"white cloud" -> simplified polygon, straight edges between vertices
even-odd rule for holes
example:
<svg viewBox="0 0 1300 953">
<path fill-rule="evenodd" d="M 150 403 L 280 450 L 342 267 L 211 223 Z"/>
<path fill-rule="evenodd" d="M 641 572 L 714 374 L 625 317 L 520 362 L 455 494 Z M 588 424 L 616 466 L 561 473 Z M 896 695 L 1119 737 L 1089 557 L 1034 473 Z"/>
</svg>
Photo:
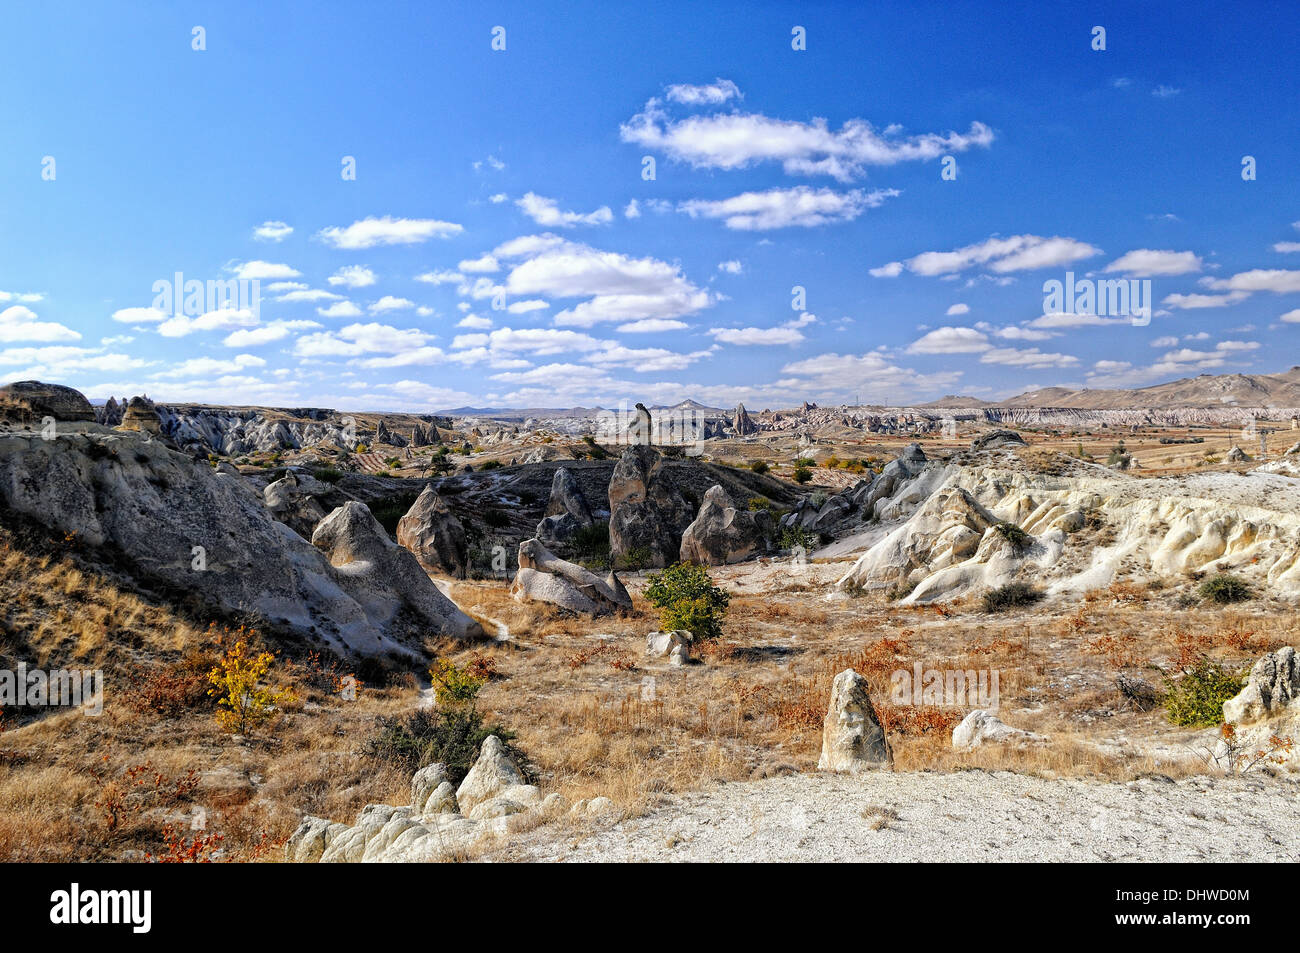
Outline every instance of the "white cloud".
<svg viewBox="0 0 1300 953">
<path fill-rule="evenodd" d="M 254 238 L 259 241 L 280 242 L 293 233 L 294 228 L 281 221 L 272 221 L 268 220 L 256 227 L 253 232 Z"/>
<path fill-rule="evenodd" d="M 1295 309 L 1282 314 L 1279 319 L 1283 322 L 1290 323 L 1300 323 L 1300 309 Z"/>
<path fill-rule="evenodd" d="M 717 266 L 718 271 L 729 274 L 736 275 L 743 273 L 743 267 L 740 261 L 736 260 L 721 261 Z"/>
<path fill-rule="evenodd" d="M 684 105 L 718 105 L 733 99 L 744 98 L 738 87 L 733 81 L 718 78 L 712 84 L 700 85 L 679 84 L 667 86 L 665 93 L 666 99 Z"/>
<path fill-rule="evenodd" d="M 1263 291 L 1278 293 L 1287 293 L 1300 291 L 1300 270 L 1264 269 L 1255 269 L 1249 271 L 1238 273 L 1226 279 L 1211 280 L 1205 284 L 1212 289 L 1249 293 Z"/>
<path fill-rule="evenodd" d="M 1177 95 L 1181 93 L 1181 89 L 1162 84 L 1153 89 L 1152 96 L 1159 98 L 1169 98 Z"/>
<path fill-rule="evenodd" d="M 699 168 L 738 169 L 768 161 L 780 162 L 789 175 L 828 175 L 845 182 L 861 176 L 867 166 L 929 159 L 979 146 L 986 147 L 994 140 L 991 128 L 974 122 L 967 133 L 925 134 L 902 138 L 892 126 L 881 133 L 863 119 L 850 119 L 837 132 L 830 129 L 825 119 L 816 118 L 807 123 L 770 118 L 761 114 L 725 113 L 671 120 L 658 100 L 651 99 L 643 110 L 619 128 L 622 140 L 647 148 L 661 150 L 672 158 Z"/>
<path fill-rule="evenodd" d="M 159 324 L 157 330 L 161 336 L 172 338 L 183 337 L 198 331 L 227 330 L 252 327 L 258 325 L 258 318 L 248 309 L 225 308 L 214 310 L 192 318 L 184 314 L 176 314 Z"/>
<path fill-rule="evenodd" d="M 904 267 L 902 262 L 895 261 L 875 268 L 869 269 L 869 273 L 874 277 L 896 277 L 900 275 Z"/>
<path fill-rule="evenodd" d="M 941 327 L 929 332 L 908 347 L 906 352 L 914 354 L 943 354 L 976 353 L 990 350 L 991 346 L 986 335 L 979 330 L 965 327 Z"/>
<path fill-rule="evenodd" d="M 416 276 L 414 280 L 429 284 L 438 285 L 452 283 L 457 283 L 463 281 L 463 277 L 459 272 L 452 270 L 444 270 L 442 271 L 431 271 L 425 272 Z"/>
<path fill-rule="evenodd" d="M 1128 252 L 1105 267 L 1105 272 L 1120 272 L 1139 277 L 1166 276 L 1175 276 L 1200 271 L 1202 266 L 1202 259 L 1191 251 L 1179 252 L 1167 250 L 1137 249 Z"/>
<path fill-rule="evenodd" d="M 508 200 L 508 194 L 501 192 L 500 193 L 496 193 L 490 196 L 488 200 L 491 204 L 502 204 Z"/>
<path fill-rule="evenodd" d="M 500 270 L 500 265 L 496 258 L 490 254 L 484 254 L 478 258 L 459 261 L 458 268 L 459 272 L 466 273 L 493 273 Z"/>
<path fill-rule="evenodd" d="M 949 316 L 963 315 L 969 313 L 970 309 L 969 305 L 962 303 L 957 303 L 950 306 L 945 313 Z"/>
<path fill-rule="evenodd" d="M 625 333 L 647 333 L 666 332 L 687 329 L 689 325 L 681 321 L 670 319 L 643 319 L 617 326 L 617 331 Z"/>
<path fill-rule="evenodd" d="M 286 303 L 328 301 L 342 299 L 341 295 L 321 289 L 308 289 L 306 290 L 293 290 L 276 297 L 277 301 Z"/>
<path fill-rule="evenodd" d="M 1061 329 L 1131 324 L 1131 317 L 1105 317 L 1087 313 L 1056 312 L 1043 315 L 1028 322 L 1027 326 L 1031 328 L 1048 329 Z"/>
<path fill-rule="evenodd" d="M 607 224 L 613 220 L 613 215 L 608 206 L 603 206 L 592 212 L 585 214 L 559 210 L 556 200 L 538 195 L 530 191 L 515 203 L 522 211 L 540 225 L 547 227 L 572 227 L 576 225 L 596 225 Z"/>
<path fill-rule="evenodd" d="M 345 318 L 360 317 L 363 313 L 355 304 L 348 300 L 336 302 L 325 307 L 316 309 L 318 315 L 329 318 Z"/>
<path fill-rule="evenodd" d="M 1161 348 L 1176 347 L 1180 340 L 1175 336 L 1164 336 L 1155 339 L 1150 342 L 1150 347 Z"/>
<path fill-rule="evenodd" d="M 817 321 L 814 314 L 803 312 L 798 316 L 778 326 L 767 328 L 748 327 L 744 328 L 711 328 L 708 333 L 719 342 L 737 345 L 792 345 L 802 341 L 806 338 L 799 329 Z"/>
<path fill-rule="evenodd" d="M 19 293 L 0 291 L 0 302 L 15 301 L 28 304 L 37 303 L 43 300 L 44 296 L 42 293 Z"/>
<path fill-rule="evenodd" d="M 150 307 L 129 307 L 113 312 L 112 319 L 121 323 L 134 324 L 152 324 L 166 320 L 169 316 L 160 310 Z"/>
<path fill-rule="evenodd" d="M 0 312 L 0 342 L 7 343 L 21 341 L 44 342 L 79 341 L 83 335 L 57 322 L 44 322 L 39 320 L 36 314 L 24 305 L 13 305 Z"/>
<path fill-rule="evenodd" d="M 306 290 L 309 286 L 303 282 L 293 281 L 273 281 L 260 290 L 270 293 L 280 293 L 298 290 Z"/>
<path fill-rule="evenodd" d="M 270 280 L 298 278 L 301 273 L 290 266 L 282 263 L 273 263 L 260 260 L 233 264 L 227 268 L 239 279 L 250 280 Z"/>
<path fill-rule="evenodd" d="M 886 199 L 900 194 L 897 190 L 887 189 L 865 192 L 857 189 L 841 193 L 827 188 L 815 189 L 805 186 L 786 189 L 776 188 L 760 192 L 748 192 L 722 200 L 688 200 L 679 204 L 678 209 L 694 218 L 722 219 L 727 227 L 734 230 L 764 230 L 795 226 L 810 227 L 854 220 L 869 208 L 879 207 Z"/>
<path fill-rule="evenodd" d="M 460 328 L 479 330 L 489 329 L 493 327 L 493 322 L 488 318 L 472 314 L 468 314 L 455 325 Z"/>
<path fill-rule="evenodd" d="M 341 268 L 327 279 L 329 284 L 333 286 L 343 286 L 349 288 L 356 288 L 367 287 L 376 283 L 377 277 L 374 271 L 364 265 L 349 265 Z"/>
<path fill-rule="evenodd" d="M 1248 292 L 1233 292 L 1228 294 L 1212 295 L 1194 293 L 1190 294 L 1169 294 L 1160 302 L 1167 307 L 1186 310 L 1224 307 L 1240 302 L 1249 296 Z"/>
<path fill-rule="evenodd" d="M 301 358 L 357 357 L 367 353 L 397 353 L 422 347 L 432 340 L 433 336 L 417 329 L 398 329 L 392 326 L 375 323 L 359 324 L 347 325 L 336 332 L 320 332 L 301 336 L 295 342 L 293 353 Z"/>
<path fill-rule="evenodd" d="M 623 213 L 625 218 L 630 219 L 636 219 L 640 217 L 641 213 L 637 199 L 631 199 L 625 207 Z"/>
<path fill-rule="evenodd" d="M 332 248 L 353 250 L 384 246 L 422 243 L 432 238 L 448 238 L 459 234 L 464 230 L 462 225 L 433 219 L 412 219 L 385 216 L 371 217 L 357 221 L 346 227 L 333 226 L 320 231 L 317 236 Z"/>
<path fill-rule="evenodd" d="M 998 348 L 984 352 L 979 360 L 983 363 L 1023 367 L 1031 369 L 1062 368 L 1078 365 L 1078 359 L 1070 355 L 1058 353 L 1044 353 L 1035 348 L 1022 349 L 1016 348 Z"/>
<path fill-rule="evenodd" d="M 255 347 L 286 338 L 292 331 L 320 327 L 319 323 L 312 321 L 278 321 L 259 327 L 237 330 L 226 336 L 222 341 L 223 346 L 234 348 Z"/>
<path fill-rule="evenodd" d="M 408 299 L 390 295 L 385 295 L 368 306 L 369 312 L 373 314 L 401 310 L 408 310 L 415 307 L 415 302 Z"/>
<path fill-rule="evenodd" d="M 924 252 L 902 263 L 910 272 L 925 276 L 953 275 L 976 266 L 987 266 L 991 271 L 1002 274 L 1011 272 L 1061 266 L 1102 253 L 1100 249 L 1072 238 L 1057 236 L 1048 238 L 1027 234 L 1004 238 L 992 237 L 982 242 L 966 246 L 947 252 Z M 881 267 L 891 269 L 887 276 L 897 275 L 896 262 Z"/>
<path fill-rule="evenodd" d="M 520 301 L 513 302 L 507 306 L 507 311 L 512 314 L 517 314 L 528 313 L 539 310 L 543 310 L 549 307 L 549 303 L 543 300 L 537 299 L 528 299 Z"/>
<path fill-rule="evenodd" d="M 186 360 L 153 375 L 157 379 L 193 377 L 232 373 L 249 368 L 266 366 L 266 360 L 251 354 L 240 354 L 230 359 L 222 359 L 203 357 Z"/>
<path fill-rule="evenodd" d="M 1277 242 L 1272 247 L 1273 251 L 1280 253 L 1293 253 L 1300 252 L 1300 242 Z"/>
</svg>

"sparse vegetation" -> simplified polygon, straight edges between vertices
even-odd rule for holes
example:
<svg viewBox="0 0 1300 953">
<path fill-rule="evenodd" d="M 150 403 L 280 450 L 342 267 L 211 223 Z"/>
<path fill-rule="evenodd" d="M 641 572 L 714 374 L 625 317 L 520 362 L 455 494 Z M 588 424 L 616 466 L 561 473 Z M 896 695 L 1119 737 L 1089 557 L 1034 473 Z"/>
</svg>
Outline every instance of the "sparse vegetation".
<svg viewBox="0 0 1300 953">
<path fill-rule="evenodd" d="M 1197 590 L 1201 597 L 1217 604 L 1228 604 L 1245 601 L 1252 597 L 1252 592 L 1250 587 L 1244 580 L 1237 576 L 1229 574 L 1218 574 L 1202 583 Z"/>
<path fill-rule="evenodd" d="M 1165 675 L 1165 707 L 1170 721 L 1177 725 L 1193 727 L 1213 727 L 1223 722 L 1223 703 L 1241 691 L 1242 678 L 1206 656 L 1201 656 L 1192 664 L 1183 668 L 1180 679 Z"/>
<path fill-rule="evenodd" d="M 993 613 L 1030 605 L 1042 599 L 1042 593 L 1030 584 L 1018 581 L 1014 581 L 1000 587 L 986 591 L 981 598 L 982 609 L 988 613 Z"/>
<path fill-rule="evenodd" d="M 729 594 L 716 586 L 704 567 L 691 563 L 677 563 L 658 573 L 651 574 L 645 593 L 646 599 L 659 610 L 662 631 L 687 630 L 700 640 L 715 639 L 722 635 L 721 623 L 730 600 Z"/>
</svg>

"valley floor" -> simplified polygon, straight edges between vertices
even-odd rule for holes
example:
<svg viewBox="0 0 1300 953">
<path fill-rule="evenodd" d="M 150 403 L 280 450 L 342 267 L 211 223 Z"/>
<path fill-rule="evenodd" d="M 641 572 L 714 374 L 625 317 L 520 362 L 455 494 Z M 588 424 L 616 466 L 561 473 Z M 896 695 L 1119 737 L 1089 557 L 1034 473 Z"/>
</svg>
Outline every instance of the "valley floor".
<svg viewBox="0 0 1300 953">
<path fill-rule="evenodd" d="M 1007 862 L 1058 861 L 1089 862 L 1295 862 L 1300 860 L 1300 781 L 1266 776 L 1167 778 L 1156 774 L 1125 783 L 1075 779 L 1053 780 L 1011 773 L 972 770 L 955 772 L 875 772 L 855 777 L 819 774 L 789 775 L 760 781 L 719 785 L 713 791 L 673 796 L 647 814 L 597 831 L 572 830 L 562 838 L 554 827 L 539 828 L 484 859 L 579 862 Z"/>
</svg>

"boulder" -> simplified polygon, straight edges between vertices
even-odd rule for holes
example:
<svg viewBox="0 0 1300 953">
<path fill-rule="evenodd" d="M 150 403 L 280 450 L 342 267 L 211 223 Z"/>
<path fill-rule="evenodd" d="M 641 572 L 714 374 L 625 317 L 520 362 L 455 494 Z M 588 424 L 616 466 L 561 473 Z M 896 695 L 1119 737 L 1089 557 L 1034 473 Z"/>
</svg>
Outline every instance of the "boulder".
<svg viewBox="0 0 1300 953">
<path fill-rule="evenodd" d="M 684 630 L 675 630 L 668 632 L 653 632 L 647 635 L 646 644 L 646 656 L 659 659 L 667 658 L 671 665 L 684 665 L 690 661 L 694 637 L 691 632 Z"/>
<path fill-rule="evenodd" d="M 324 552 L 336 571 L 351 581 L 351 589 L 366 608 L 367 615 L 388 623 L 403 613 L 413 617 L 437 633 L 454 638 L 482 638 L 484 634 L 481 626 L 457 607 L 433 584 L 412 553 L 394 543 L 366 506 L 356 501 L 349 501 L 326 516 L 317 526 L 312 537 L 312 544 Z"/>
<path fill-rule="evenodd" d="M 662 475 L 662 455 L 649 446 L 638 445 L 627 447 L 616 466 L 609 485 L 611 561 L 616 565 L 635 549 L 648 552 L 648 565 L 662 568 L 678 560 L 682 533 L 692 520 L 693 513 L 680 494 Z"/>
<path fill-rule="evenodd" d="M 1238 446 L 1233 446 L 1226 455 L 1225 460 L 1232 463 L 1249 462 L 1251 458 Z"/>
<path fill-rule="evenodd" d="M 334 839 L 351 828 L 346 825 L 323 818 L 306 815 L 284 846 L 284 858 L 287 863 L 313 863 L 319 861 L 327 848 Z"/>
<path fill-rule="evenodd" d="M 448 782 L 446 765 L 442 763 L 434 763 L 417 770 L 411 780 L 411 808 L 418 814 L 425 813 L 426 807 L 432 795 L 441 788 L 443 784 Z"/>
<path fill-rule="evenodd" d="M 836 675 L 832 685 L 830 700 L 823 727 L 823 743 L 817 770 L 851 773 L 891 765 L 892 753 L 869 697 L 866 679 L 850 668 Z"/>
<path fill-rule="evenodd" d="M 737 509 L 722 485 L 714 485 L 706 493 L 696 519 L 684 530 L 679 551 L 680 561 L 716 566 L 738 562 L 765 550 L 774 532 L 772 517 L 766 510 L 750 511 Z"/>
<path fill-rule="evenodd" d="M 444 501 L 435 491 L 432 484 L 428 484 L 407 513 L 398 522 L 396 535 L 398 544 L 413 553 L 420 564 L 427 571 L 446 574 L 459 578 L 465 578 L 468 564 L 468 544 L 465 529 Z"/>
<path fill-rule="evenodd" d="M 96 421 L 96 411 L 82 393 L 70 387 L 36 381 L 20 381 L 0 387 L 0 420 L 38 426 L 45 417 L 51 417 L 60 422 Z"/>
<path fill-rule="evenodd" d="M 543 519 L 537 526 L 536 537 L 543 545 L 552 550 L 568 554 L 574 539 L 580 531 L 593 525 L 594 518 L 576 479 L 570 471 L 562 467 L 554 473 L 550 497 Z"/>
<path fill-rule="evenodd" d="M 1041 739 L 1038 735 L 1008 726 L 993 714 L 985 710 L 974 710 L 952 730 L 952 744 L 954 748 L 966 750 L 986 744 L 999 744 L 1014 743 Z"/>
<path fill-rule="evenodd" d="M 519 568 L 510 589 L 519 602 L 537 601 L 549 603 L 571 611 L 596 616 L 633 609 L 631 597 L 613 572 L 605 579 L 577 565 L 557 557 L 536 539 L 522 541 L 518 553 Z"/>
<path fill-rule="evenodd" d="M 1015 431 L 1003 428 L 998 428 L 979 435 L 971 442 L 971 450 L 976 451 L 994 449 L 1002 447 L 1027 446 L 1025 440 Z"/>
<path fill-rule="evenodd" d="M 1262 656 L 1254 665 L 1241 692 L 1223 704 L 1224 721 L 1236 725 L 1246 725 L 1279 715 L 1286 711 L 1300 695 L 1300 662 L 1293 647 L 1287 646 Z"/>
<path fill-rule="evenodd" d="M 267 485 L 263 491 L 264 501 L 273 518 L 287 525 L 305 539 L 310 540 L 315 527 L 325 515 L 325 511 L 302 483 L 296 473 L 291 470 L 282 478 Z M 311 483 L 319 485 L 318 481 L 308 478 Z"/>
<path fill-rule="evenodd" d="M 489 735 L 482 743 L 478 758 L 456 791 L 456 800 L 462 811 L 468 816 L 476 806 L 516 786 L 526 786 L 526 780 L 518 766 L 510 757 L 497 735 Z"/>
</svg>

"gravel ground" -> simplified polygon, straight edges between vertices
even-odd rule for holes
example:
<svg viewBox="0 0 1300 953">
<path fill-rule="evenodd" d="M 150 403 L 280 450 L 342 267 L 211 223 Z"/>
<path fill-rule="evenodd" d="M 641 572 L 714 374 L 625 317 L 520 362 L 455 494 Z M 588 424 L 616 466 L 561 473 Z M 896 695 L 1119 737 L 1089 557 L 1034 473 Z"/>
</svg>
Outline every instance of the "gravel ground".
<svg viewBox="0 0 1300 953">
<path fill-rule="evenodd" d="M 1044 779 L 1003 772 L 970 771 L 955 773 L 874 773 L 862 776 L 792 775 L 760 781 L 722 785 L 712 792 L 671 797 L 651 813 L 594 831 L 537 829 L 515 840 L 500 859 L 573 862 L 928 861 L 986 862 L 993 861 L 1300 861 L 1300 781 L 1262 776 L 1171 780 L 1154 776 L 1130 783 Z"/>
</svg>

